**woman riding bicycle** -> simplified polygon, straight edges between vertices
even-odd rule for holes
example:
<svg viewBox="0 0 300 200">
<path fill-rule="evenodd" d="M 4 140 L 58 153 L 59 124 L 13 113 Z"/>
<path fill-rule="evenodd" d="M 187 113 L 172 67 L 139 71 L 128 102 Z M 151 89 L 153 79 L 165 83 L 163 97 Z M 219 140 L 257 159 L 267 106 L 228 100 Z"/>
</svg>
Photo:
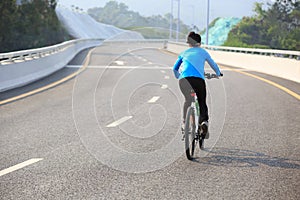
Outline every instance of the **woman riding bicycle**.
<svg viewBox="0 0 300 200">
<path fill-rule="evenodd" d="M 179 56 L 176 62 L 173 67 L 174 74 L 177 79 L 179 79 L 179 87 L 185 98 L 183 110 L 183 125 L 185 122 L 185 118 L 188 107 L 190 106 L 192 101 L 191 90 L 193 89 L 196 93 L 200 109 L 199 126 L 205 136 L 205 139 L 208 139 L 208 118 L 209 120 L 208 112 L 208 108 L 206 102 L 206 92 L 205 75 L 204 68 L 206 60 L 210 66 L 215 72 L 218 77 L 223 75 L 220 71 L 218 66 L 211 57 L 207 51 L 200 47 L 201 43 L 201 36 L 191 31 L 187 37 L 187 42 L 190 48 L 182 52 Z"/>
</svg>

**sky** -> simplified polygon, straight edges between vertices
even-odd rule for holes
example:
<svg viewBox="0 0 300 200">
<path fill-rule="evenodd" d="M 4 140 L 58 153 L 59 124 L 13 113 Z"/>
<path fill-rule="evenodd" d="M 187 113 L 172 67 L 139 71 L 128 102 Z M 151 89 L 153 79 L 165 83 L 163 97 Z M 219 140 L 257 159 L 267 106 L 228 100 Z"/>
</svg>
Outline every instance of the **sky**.
<svg viewBox="0 0 300 200">
<path fill-rule="evenodd" d="M 272 2 L 275 0 L 210 0 L 210 15 L 209 17 L 210 21 L 218 17 L 236 17 L 251 16 L 254 14 L 253 10 L 255 2 L 261 2 L 266 4 L 268 2 Z M 201 30 L 206 26 L 206 22 L 207 0 L 180 0 L 180 18 L 185 24 L 190 25 L 195 24 Z M 126 4 L 130 10 L 138 12 L 143 16 L 160 15 L 164 15 L 171 12 L 171 4 L 172 0 L 116 0 L 118 3 L 122 2 Z M 74 5 L 85 10 L 95 7 L 104 7 L 106 3 L 111 0 L 58 0 L 59 4 L 67 7 L 71 7 L 71 5 Z M 176 19 L 177 17 L 178 0 L 173 0 L 174 10 L 173 14 Z"/>
</svg>

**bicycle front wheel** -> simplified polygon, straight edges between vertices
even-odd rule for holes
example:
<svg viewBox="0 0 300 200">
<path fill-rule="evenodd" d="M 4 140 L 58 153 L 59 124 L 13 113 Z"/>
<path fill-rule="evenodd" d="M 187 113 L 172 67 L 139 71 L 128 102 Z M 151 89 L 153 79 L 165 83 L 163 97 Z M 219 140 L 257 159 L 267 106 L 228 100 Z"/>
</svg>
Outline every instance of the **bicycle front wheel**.
<svg viewBox="0 0 300 200">
<path fill-rule="evenodd" d="M 195 118 L 195 112 L 193 108 L 191 107 L 189 107 L 187 111 L 184 133 L 185 137 L 185 145 L 186 155 L 189 160 L 192 160 L 194 155 L 195 145 L 195 133 L 196 129 Z"/>
</svg>

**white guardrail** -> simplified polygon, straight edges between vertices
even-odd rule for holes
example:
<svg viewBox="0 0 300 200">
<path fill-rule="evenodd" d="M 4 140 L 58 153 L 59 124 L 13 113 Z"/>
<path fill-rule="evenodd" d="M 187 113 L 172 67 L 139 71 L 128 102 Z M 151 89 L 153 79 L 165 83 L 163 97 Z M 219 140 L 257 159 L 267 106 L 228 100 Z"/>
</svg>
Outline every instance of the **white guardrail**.
<svg viewBox="0 0 300 200">
<path fill-rule="evenodd" d="M 300 51 L 288 51 L 280 50 L 262 49 L 240 48 L 231 47 L 217 46 L 210 46 L 202 45 L 210 54 L 211 56 L 218 64 L 228 66 L 247 69 L 268 74 L 290 80 L 300 83 Z M 188 48 L 188 46 L 186 43 L 172 42 L 168 42 L 167 46 L 167 50 L 178 54 Z"/>
<path fill-rule="evenodd" d="M 22 86 L 42 78 L 51 74 L 62 68 L 68 64 L 74 57 L 77 54 L 84 49 L 100 45 L 104 41 L 101 39 L 79 39 L 65 42 L 53 46 L 35 49 L 5 53 L 0 54 L 0 92 Z"/>
</svg>

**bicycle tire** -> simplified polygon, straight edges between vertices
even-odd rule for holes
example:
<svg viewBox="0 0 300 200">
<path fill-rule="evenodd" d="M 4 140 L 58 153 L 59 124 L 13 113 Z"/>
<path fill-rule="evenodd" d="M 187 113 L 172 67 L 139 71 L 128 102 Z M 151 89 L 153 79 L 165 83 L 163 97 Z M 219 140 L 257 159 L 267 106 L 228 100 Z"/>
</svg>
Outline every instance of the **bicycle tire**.
<svg viewBox="0 0 300 200">
<path fill-rule="evenodd" d="M 202 151 L 204 148 L 204 140 L 203 136 L 200 136 L 199 141 L 199 147 Z"/>
<path fill-rule="evenodd" d="M 189 160 L 193 160 L 193 158 L 195 147 L 195 131 L 196 127 L 195 122 L 195 112 L 193 108 L 191 107 L 189 107 L 187 111 L 187 115 L 186 116 L 184 133 L 185 137 L 185 145 L 186 155 Z"/>
</svg>

